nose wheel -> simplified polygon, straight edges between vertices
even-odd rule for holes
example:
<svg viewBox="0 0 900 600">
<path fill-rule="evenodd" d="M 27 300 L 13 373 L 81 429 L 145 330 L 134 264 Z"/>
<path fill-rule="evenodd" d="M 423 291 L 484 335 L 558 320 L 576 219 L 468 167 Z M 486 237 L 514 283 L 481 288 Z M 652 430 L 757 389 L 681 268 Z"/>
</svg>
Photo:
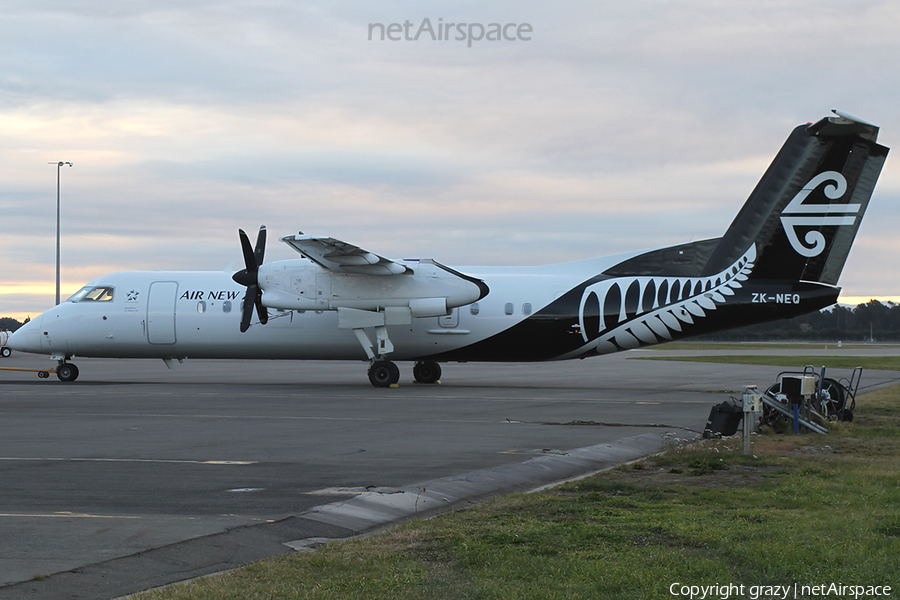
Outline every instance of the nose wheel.
<svg viewBox="0 0 900 600">
<path fill-rule="evenodd" d="M 68 382 L 75 381 L 79 375 L 79 371 L 76 365 L 70 363 L 62 362 L 56 367 L 56 372 L 58 379 L 64 382 Z"/>
<path fill-rule="evenodd" d="M 373 362 L 370 366 L 368 372 L 369 379 L 372 385 L 376 387 L 388 387 L 398 383 L 400 376 L 400 371 L 396 364 L 388 360 L 381 359 Z"/>
</svg>

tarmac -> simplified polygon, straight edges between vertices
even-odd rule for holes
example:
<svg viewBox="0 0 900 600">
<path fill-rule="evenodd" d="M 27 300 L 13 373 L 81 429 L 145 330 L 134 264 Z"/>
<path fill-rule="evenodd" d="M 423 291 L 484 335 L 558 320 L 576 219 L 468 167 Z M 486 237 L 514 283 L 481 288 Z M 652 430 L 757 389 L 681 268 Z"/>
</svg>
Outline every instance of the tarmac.
<svg viewBox="0 0 900 600">
<path fill-rule="evenodd" d="M 266 361 L 188 361 L 170 371 L 159 361 L 77 359 L 81 374 L 77 382 L 65 383 L 24 371 L 0 371 L 0 599 L 107 599 L 228 569 L 274 555 L 313 549 L 324 542 L 369 533 L 408 520 L 468 506 L 491 496 L 539 488 L 653 454 L 698 436 L 712 407 L 749 384 L 767 387 L 781 371 L 798 368 L 791 356 L 816 354 L 885 356 L 900 352 L 898 348 L 742 351 L 785 355 L 785 367 L 630 360 L 640 356 L 698 354 L 686 351 L 635 351 L 591 360 L 532 364 L 446 364 L 440 386 L 412 384 L 411 364 L 402 364 L 400 387 L 378 390 L 367 383 L 365 363 Z M 49 369 L 54 364 L 44 357 L 16 353 L 0 362 L 0 367 Z M 861 393 L 900 382 L 899 372 L 869 371 L 863 374 Z M 850 371 L 829 370 L 829 377 L 849 377 Z"/>
</svg>

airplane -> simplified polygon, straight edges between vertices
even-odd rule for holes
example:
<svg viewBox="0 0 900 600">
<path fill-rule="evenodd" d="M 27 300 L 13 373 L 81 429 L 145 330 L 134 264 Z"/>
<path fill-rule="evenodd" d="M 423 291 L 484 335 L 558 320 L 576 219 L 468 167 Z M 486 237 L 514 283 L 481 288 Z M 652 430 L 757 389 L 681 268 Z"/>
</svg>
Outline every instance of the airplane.
<svg viewBox="0 0 900 600">
<path fill-rule="evenodd" d="M 79 373 L 72 357 L 157 358 L 169 365 L 186 358 L 229 359 L 314 359 L 367 361 L 370 384 L 389 388 L 401 379 L 396 361 L 412 361 L 415 382 L 438 383 L 444 361 L 549 361 L 593 357 L 751 324 L 797 316 L 835 304 L 840 291 L 837 282 L 889 150 L 876 142 L 879 127 L 836 109 L 831 116 L 795 128 L 723 236 L 644 251 L 543 266 L 449 267 L 431 259 L 394 260 L 330 237 L 294 234 L 279 238 L 299 253 L 299 258 L 264 263 L 267 228 L 261 226 L 255 245 L 239 230 L 245 268 L 237 272 L 120 272 L 96 278 L 68 299 L 19 328 L 7 342 L 13 350 L 50 355 L 60 381 L 75 382 Z"/>
</svg>

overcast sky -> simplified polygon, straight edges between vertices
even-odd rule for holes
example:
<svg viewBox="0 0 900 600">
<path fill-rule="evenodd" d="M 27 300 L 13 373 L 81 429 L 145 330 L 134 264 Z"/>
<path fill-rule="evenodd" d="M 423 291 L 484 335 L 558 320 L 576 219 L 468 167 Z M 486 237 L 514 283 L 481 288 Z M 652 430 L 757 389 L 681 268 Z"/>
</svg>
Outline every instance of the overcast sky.
<svg viewBox="0 0 900 600">
<path fill-rule="evenodd" d="M 242 263 L 237 231 L 269 226 L 268 261 L 297 256 L 276 238 L 298 232 L 337 237 L 391 258 L 434 258 L 448 265 L 547 264 L 720 236 L 794 126 L 821 118 L 837 107 L 881 126 L 880 143 L 895 147 L 900 136 L 900 4 L 893 0 L 653 1 L 332 2 L 256 1 L 2 1 L 0 12 L 0 316 L 36 315 L 54 303 L 56 177 L 55 160 L 75 163 L 62 169 L 62 297 L 104 273 L 125 270 L 219 270 Z M 900 296 L 897 232 L 900 219 L 900 162 L 889 157 L 841 279 L 845 299 Z M 512 24 L 501 41 L 469 39 L 469 25 Z M 413 41 L 425 18 L 435 33 L 446 24 L 466 23 L 448 39 L 433 40 L 427 28 Z M 392 23 L 402 24 L 398 42 L 379 37 Z"/>
</svg>

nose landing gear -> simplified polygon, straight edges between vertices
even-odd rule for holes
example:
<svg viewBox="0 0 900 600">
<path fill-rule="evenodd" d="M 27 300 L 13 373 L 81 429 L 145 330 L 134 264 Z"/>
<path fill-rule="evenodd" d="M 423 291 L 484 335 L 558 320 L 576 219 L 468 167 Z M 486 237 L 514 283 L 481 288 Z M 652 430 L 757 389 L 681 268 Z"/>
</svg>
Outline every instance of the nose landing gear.
<svg viewBox="0 0 900 600">
<path fill-rule="evenodd" d="M 59 380 L 65 382 L 71 382 L 76 380 L 79 374 L 79 371 L 76 365 L 69 363 L 64 360 L 60 360 L 56 369 L 56 373 Z"/>
</svg>

